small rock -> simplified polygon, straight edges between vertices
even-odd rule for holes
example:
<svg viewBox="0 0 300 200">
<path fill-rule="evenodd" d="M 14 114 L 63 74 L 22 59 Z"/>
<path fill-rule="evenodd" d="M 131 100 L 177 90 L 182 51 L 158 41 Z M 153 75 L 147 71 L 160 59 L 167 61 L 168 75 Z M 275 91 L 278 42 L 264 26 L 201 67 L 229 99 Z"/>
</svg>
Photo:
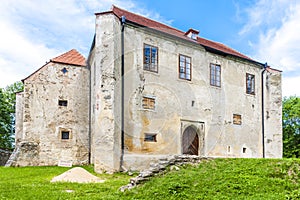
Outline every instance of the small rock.
<svg viewBox="0 0 300 200">
<path fill-rule="evenodd" d="M 174 165 L 170 167 L 171 172 L 172 171 L 177 170 L 175 171 L 179 171 L 181 169 L 177 166 Z"/>
<path fill-rule="evenodd" d="M 129 171 L 128 174 L 130 176 L 131 176 L 135 173 Z"/>
</svg>

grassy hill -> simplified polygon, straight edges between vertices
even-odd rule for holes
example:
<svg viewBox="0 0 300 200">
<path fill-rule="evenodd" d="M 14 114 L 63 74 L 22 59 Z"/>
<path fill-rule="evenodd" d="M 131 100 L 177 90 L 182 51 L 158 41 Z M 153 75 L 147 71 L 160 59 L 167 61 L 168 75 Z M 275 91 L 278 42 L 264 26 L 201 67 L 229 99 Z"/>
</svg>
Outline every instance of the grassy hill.
<svg viewBox="0 0 300 200">
<path fill-rule="evenodd" d="M 68 168 L 56 167 L 36 167 L 8 168 L 0 167 L 0 199 L 156 199 L 258 199 L 300 199 L 300 190 L 299 186 L 300 170 L 300 159 L 215 159 L 200 164 L 196 166 L 189 165 L 180 167 L 178 171 L 174 170 L 153 178 L 149 181 L 129 191 L 123 193 L 118 190 L 120 186 L 126 185 L 131 177 L 127 174 L 117 173 L 112 175 L 104 174 L 96 175 L 107 180 L 103 183 L 87 184 L 65 183 L 49 183 L 52 178 L 68 170 Z M 93 173 L 92 166 L 87 166 L 84 168 Z"/>
</svg>

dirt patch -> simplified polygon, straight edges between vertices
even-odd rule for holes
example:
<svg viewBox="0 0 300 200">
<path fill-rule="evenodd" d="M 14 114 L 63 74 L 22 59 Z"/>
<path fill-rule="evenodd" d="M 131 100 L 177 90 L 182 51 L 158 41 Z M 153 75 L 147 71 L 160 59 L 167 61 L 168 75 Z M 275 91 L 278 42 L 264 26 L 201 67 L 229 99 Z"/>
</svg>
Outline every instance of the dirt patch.
<svg viewBox="0 0 300 200">
<path fill-rule="evenodd" d="M 84 169 L 80 167 L 76 167 L 69 170 L 58 176 L 54 177 L 51 181 L 52 182 L 65 182 L 82 183 L 102 183 L 105 181 L 98 177 L 93 175 Z"/>
</svg>

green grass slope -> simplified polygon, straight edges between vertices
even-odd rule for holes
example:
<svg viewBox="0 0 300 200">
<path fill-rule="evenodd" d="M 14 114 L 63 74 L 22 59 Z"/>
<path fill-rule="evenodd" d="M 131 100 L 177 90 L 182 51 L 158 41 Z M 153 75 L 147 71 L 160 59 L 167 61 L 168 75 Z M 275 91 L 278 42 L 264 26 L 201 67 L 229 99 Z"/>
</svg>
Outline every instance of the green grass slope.
<svg viewBox="0 0 300 200">
<path fill-rule="evenodd" d="M 200 164 L 196 166 L 189 165 L 180 167 L 178 171 L 174 170 L 153 178 L 149 181 L 129 191 L 123 193 L 118 190 L 119 187 L 127 184 L 130 178 L 127 174 L 117 173 L 112 175 L 102 174 L 96 175 L 107 181 L 103 183 L 86 184 L 66 183 L 49 183 L 52 178 L 68 170 L 68 168 L 56 167 L 36 167 L 8 168 L 0 167 L 0 199 L 156 199 L 248 199 L 300 199 L 300 190 L 299 186 L 300 170 L 300 160 L 296 159 L 214 159 Z M 91 165 L 84 168 L 94 174 Z"/>
</svg>

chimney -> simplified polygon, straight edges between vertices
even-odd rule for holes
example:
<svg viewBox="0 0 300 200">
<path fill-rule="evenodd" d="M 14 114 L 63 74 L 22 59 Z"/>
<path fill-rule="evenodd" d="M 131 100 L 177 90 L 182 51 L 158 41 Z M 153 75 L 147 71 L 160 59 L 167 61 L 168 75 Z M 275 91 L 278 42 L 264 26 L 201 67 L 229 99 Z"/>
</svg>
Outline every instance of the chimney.
<svg viewBox="0 0 300 200">
<path fill-rule="evenodd" d="M 185 34 L 186 36 L 194 40 L 197 40 L 197 37 L 200 32 L 197 30 L 190 28 Z"/>
</svg>

